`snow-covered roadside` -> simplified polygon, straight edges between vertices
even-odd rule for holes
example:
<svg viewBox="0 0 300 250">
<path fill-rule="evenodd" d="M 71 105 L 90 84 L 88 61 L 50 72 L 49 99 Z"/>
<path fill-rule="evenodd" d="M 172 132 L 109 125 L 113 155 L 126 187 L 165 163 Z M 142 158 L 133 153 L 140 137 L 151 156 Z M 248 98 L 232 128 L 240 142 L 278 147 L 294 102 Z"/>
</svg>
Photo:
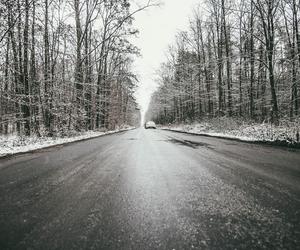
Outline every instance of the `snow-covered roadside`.
<svg viewBox="0 0 300 250">
<path fill-rule="evenodd" d="M 105 135 L 130 130 L 135 128 L 127 126 L 122 128 L 111 131 L 93 131 L 83 132 L 75 136 L 69 137 L 23 137 L 12 135 L 6 136 L 0 135 L 0 157 L 11 155 L 18 153 L 23 153 L 38 149 L 40 149 L 63 144 L 82 140 L 89 139 Z"/>
<path fill-rule="evenodd" d="M 280 126 L 275 126 L 271 124 L 267 123 L 258 124 L 256 123 L 238 123 L 221 119 L 210 121 L 212 122 L 207 121 L 200 123 L 186 124 L 163 126 L 159 127 L 162 129 L 166 129 L 175 131 L 219 137 L 223 138 L 234 139 L 251 142 L 265 142 L 277 144 L 282 145 L 299 145 L 299 133 L 300 128 L 298 123 L 281 124 Z"/>
</svg>

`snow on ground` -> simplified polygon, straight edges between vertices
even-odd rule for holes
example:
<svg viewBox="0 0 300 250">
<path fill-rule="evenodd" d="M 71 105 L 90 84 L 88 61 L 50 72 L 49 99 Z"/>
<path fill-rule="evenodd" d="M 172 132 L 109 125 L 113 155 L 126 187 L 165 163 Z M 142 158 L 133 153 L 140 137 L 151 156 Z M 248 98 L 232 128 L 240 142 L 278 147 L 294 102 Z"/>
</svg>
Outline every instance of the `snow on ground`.
<svg viewBox="0 0 300 250">
<path fill-rule="evenodd" d="M 204 121 L 200 123 L 186 124 L 163 126 L 160 128 L 184 132 L 214 136 L 222 137 L 226 138 L 237 139 L 245 141 L 253 141 L 276 142 L 284 142 L 287 144 L 294 144 L 298 142 L 297 133 L 299 137 L 300 125 L 299 121 L 291 122 L 281 122 L 279 126 L 275 126 L 270 123 L 260 123 L 262 124 L 239 121 L 233 119 L 225 118 L 215 118 L 210 120 Z"/>
<path fill-rule="evenodd" d="M 129 130 L 135 128 L 133 127 L 126 126 L 112 131 L 90 131 L 79 133 L 78 135 L 70 137 L 26 137 L 22 136 L 22 137 L 15 135 L 3 136 L 5 135 L 0 135 L 0 157 L 13 154 L 31 151 L 34 150 L 67 143 L 96 137 L 100 136 L 114 133 Z"/>
</svg>

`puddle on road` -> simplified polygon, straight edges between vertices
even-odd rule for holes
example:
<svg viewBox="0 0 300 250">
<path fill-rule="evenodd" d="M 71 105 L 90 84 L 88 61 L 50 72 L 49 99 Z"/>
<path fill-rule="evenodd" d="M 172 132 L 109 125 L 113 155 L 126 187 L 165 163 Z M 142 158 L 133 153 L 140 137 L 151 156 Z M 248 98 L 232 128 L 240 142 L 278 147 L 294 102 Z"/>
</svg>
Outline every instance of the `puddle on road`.
<svg viewBox="0 0 300 250">
<path fill-rule="evenodd" d="M 173 138 L 170 139 L 165 141 L 169 142 L 176 143 L 174 144 L 190 147 L 194 149 L 201 147 L 211 148 L 210 145 L 210 144 L 205 143 L 201 142 L 197 142 L 188 140 L 180 140 Z"/>
</svg>

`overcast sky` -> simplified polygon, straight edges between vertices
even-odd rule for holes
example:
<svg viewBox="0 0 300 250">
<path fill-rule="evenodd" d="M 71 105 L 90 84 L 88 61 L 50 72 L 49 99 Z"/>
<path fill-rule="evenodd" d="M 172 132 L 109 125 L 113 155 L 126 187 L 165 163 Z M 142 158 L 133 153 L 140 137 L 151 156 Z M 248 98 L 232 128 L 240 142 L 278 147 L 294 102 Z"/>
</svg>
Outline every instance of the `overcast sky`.
<svg viewBox="0 0 300 250">
<path fill-rule="evenodd" d="M 187 29 L 188 24 L 194 7 L 196 7 L 200 0 L 161 0 L 162 6 L 158 7 L 154 7 L 139 13 L 135 17 L 135 26 L 139 29 L 140 33 L 138 37 L 134 42 L 141 50 L 142 57 L 136 60 L 134 67 L 134 71 L 139 75 L 140 85 L 136 94 L 137 99 L 142 109 L 143 114 L 146 110 L 150 99 L 151 94 L 155 89 L 157 87 L 155 72 L 159 67 L 161 63 L 165 61 L 165 55 L 169 44 L 173 44 L 177 31 Z"/>
</svg>

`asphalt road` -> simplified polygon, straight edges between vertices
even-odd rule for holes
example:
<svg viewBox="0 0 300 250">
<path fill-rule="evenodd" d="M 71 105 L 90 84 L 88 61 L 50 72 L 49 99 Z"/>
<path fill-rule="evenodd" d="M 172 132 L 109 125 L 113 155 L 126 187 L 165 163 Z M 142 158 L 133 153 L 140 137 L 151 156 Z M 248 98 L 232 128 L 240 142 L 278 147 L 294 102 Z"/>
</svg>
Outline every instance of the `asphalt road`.
<svg viewBox="0 0 300 250">
<path fill-rule="evenodd" d="M 166 131 L 137 129 L 130 131 L 48 149 L 0 160 L 0 249 L 190 249 L 300 249 L 300 151 L 183 134 Z"/>
</svg>

